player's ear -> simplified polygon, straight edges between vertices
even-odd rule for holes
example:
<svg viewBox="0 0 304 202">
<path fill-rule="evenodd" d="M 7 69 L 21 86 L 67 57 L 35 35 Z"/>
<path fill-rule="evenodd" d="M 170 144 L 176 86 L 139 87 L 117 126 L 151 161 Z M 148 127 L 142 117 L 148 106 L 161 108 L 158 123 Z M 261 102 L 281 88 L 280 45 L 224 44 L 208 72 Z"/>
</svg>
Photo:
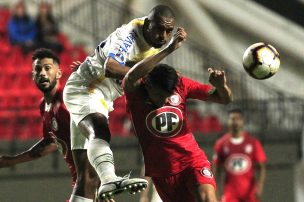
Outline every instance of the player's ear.
<svg viewBox="0 0 304 202">
<path fill-rule="evenodd" d="M 60 79 L 62 76 L 61 68 L 60 70 L 59 68 L 56 74 L 56 79 Z"/>
</svg>

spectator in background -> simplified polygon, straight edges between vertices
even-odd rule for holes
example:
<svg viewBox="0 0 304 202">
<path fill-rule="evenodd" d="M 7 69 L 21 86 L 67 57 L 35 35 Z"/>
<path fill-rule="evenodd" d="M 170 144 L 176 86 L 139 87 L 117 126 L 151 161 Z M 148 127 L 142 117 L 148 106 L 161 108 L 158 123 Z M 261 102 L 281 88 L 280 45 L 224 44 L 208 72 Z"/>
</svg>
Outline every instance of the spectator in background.
<svg viewBox="0 0 304 202">
<path fill-rule="evenodd" d="M 12 15 L 8 23 L 8 33 L 11 44 L 20 46 L 22 49 L 23 53 L 27 54 L 30 51 L 34 50 L 35 48 L 36 26 L 27 13 L 26 5 L 25 5 L 24 1 L 18 1 L 17 3 L 13 5 L 12 10 Z"/>
<path fill-rule="evenodd" d="M 57 24 L 52 13 L 52 8 L 50 4 L 46 2 L 41 2 L 39 5 L 37 19 L 36 17 L 37 37 L 37 42 L 39 47 L 48 48 L 58 53 L 62 52 L 63 48 L 59 41 L 58 34 L 59 32 Z"/>
</svg>

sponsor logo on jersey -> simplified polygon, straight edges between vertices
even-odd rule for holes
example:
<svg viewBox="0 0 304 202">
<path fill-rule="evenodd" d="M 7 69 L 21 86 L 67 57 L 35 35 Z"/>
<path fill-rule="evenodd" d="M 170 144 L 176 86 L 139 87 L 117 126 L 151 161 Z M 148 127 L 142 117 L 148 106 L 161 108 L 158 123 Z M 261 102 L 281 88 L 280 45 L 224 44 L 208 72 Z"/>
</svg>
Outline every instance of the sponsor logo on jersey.
<svg viewBox="0 0 304 202">
<path fill-rule="evenodd" d="M 53 117 L 52 120 L 51 124 L 52 122 L 51 126 L 52 124 L 52 128 L 54 131 L 58 131 L 58 129 L 59 129 L 57 121 L 55 117 Z"/>
<path fill-rule="evenodd" d="M 210 170 L 210 169 L 205 167 L 203 168 L 202 168 L 200 172 L 202 176 L 209 178 L 213 178 L 213 174 Z"/>
<path fill-rule="evenodd" d="M 179 94 L 176 93 L 169 98 L 169 103 L 174 106 L 178 106 L 181 102 L 181 98 Z"/>
<path fill-rule="evenodd" d="M 157 109 L 149 113 L 146 118 L 146 125 L 149 131 L 153 134 L 158 137 L 165 138 L 172 137 L 176 135 L 181 131 L 183 124 L 183 116 L 182 111 L 178 108 L 170 106 L 166 106 Z"/>
<path fill-rule="evenodd" d="M 238 153 L 239 154 L 233 154 L 228 157 L 225 162 L 225 167 L 227 171 L 231 173 L 236 175 L 240 175 L 245 173 L 249 171 L 252 165 L 252 163 L 250 159 L 247 155 Z"/>
</svg>

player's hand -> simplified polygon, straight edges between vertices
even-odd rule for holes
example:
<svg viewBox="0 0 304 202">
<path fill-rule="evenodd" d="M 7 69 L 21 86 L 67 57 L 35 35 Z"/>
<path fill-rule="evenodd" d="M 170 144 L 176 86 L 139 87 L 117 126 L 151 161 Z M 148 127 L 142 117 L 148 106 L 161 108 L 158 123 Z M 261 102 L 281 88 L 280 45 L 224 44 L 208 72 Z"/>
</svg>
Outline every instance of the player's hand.
<svg viewBox="0 0 304 202">
<path fill-rule="evenodd" d="M 225 72 L 223 71 L 217 70 L 212 68 L 208 68 L 209 76 L 209 81 L 214 87 L 219 88 L 224 87 L 226 84 L 226 79 Z"/>
<path fill-rule="evenodd" d="M 81 62 L 79 61 L 73 61 L 73 63 L 74 64 L 70 65 L 70 67 L 73 72 L 77 71 L 79 67 L 81 64 Z"/>
<path fill-rule="evenodd" d="M 176 32 L 169 43 L 167 47 L 170 51 L 173 51 L 177 49 L 181 46 L 182 42 L 186 40 L 187 36 L 187 33 L 184 28 L 180 27 L 178 27 Z"/>
<path fill-rule="evenodd" d="M 13 165 L 14 165 L 12 159 L 13 161 L 13 157 L 7 155 L 4 155 L 0 156 L 0 168 L 9 167 Z"/>
</svg>

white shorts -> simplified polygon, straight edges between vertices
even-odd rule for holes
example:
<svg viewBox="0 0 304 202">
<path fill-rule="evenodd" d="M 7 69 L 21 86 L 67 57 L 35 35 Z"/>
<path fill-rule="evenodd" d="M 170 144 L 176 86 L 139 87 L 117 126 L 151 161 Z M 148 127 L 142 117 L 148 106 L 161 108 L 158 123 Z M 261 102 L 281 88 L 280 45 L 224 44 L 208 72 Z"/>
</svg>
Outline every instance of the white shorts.
<svg viewBox="0 0 304 202">
<path fill-rule="evenodd" d="M 71 142 L 71 150 L 73 150 L 82 149 L 87 150 L 88 148 L 89 139 L 87 138 L 82 134 L 81 133 L 79 129 L 76 125 L 74 121 L 71 118 L 70 120 L 70 124 Z"/>
<path fill-rule="evenodd" d="M 113 100 L 120 96 L 121 94 L 115 87 L 116 83 L 112 79 L 104 78 L 95 83 L 91 81 L 91 84 L 88 84 L 88 81 L 81 76 L 76 72 L 73 72 L 70 76 L 68 80 L 64 89 L 63 96 L 63 100 L 67 108 L 70 113 L 71 120 L 71 145 L 72 149 L 87 149 L 88 139 L 82 135 L 78 128 L 78 123 L 82 120 L 88 115 L 94 113 L 99 113 L 103 114 L 107 119 L 109 112 L 113 110 Z M 88 57 L 86 61 L 82 64 L 84 69 L 89 68 L 95 67 L 98 65 L 102 68 L 100 64 L 94 58 Z"/>
</svg>

